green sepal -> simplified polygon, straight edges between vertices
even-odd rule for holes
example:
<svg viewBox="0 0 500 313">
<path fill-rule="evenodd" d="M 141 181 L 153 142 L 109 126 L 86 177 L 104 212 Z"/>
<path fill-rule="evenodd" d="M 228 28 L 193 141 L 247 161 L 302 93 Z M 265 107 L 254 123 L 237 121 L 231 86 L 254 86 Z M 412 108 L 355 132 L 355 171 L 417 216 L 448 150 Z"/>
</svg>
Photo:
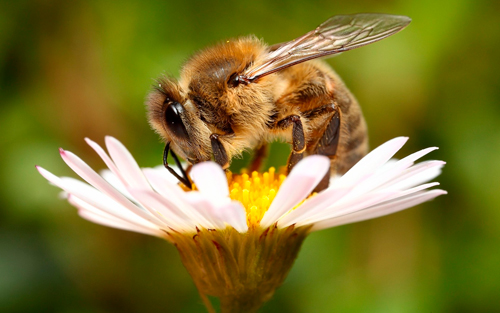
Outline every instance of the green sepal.
<svg viewBox="0 0 500 313">
<path fill-rule="evenodd" d="M 291 226 L 280 230 L 274 225 L 264 230 L 257 228 L 241 234 L 230 226 L 223 230 L 207 229 L 199 230 L 194 234 L 186 234 L 173 231 L 167 232 L 169 239 L 174 243 L 180 254 L 184 265 L 192 277 L 202 297 L 210 296 L 219 297 L 221 305 L 221 312 L 256 312 L 262 304 L 270 299 L 278 287 L 282 284 L 291 268 L 310 227 L 298 227 Z"/>
</svg>

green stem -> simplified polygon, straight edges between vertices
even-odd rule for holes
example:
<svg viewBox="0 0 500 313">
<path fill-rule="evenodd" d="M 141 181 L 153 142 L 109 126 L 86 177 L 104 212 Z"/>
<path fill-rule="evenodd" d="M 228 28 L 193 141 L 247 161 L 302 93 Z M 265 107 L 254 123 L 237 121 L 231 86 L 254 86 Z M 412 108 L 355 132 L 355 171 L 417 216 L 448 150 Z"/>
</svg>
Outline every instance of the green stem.
<svg viewBox="0 0 500 313">
<path fill-rule="evenodd" d="M 256 312 L 262 305 L 264 301 L 259 297 L 254 295 L 250 295 L 247 297 L 234 297 L 228 296 L 220 298 L 221 313 L 252 313 Z"/>
</svg>

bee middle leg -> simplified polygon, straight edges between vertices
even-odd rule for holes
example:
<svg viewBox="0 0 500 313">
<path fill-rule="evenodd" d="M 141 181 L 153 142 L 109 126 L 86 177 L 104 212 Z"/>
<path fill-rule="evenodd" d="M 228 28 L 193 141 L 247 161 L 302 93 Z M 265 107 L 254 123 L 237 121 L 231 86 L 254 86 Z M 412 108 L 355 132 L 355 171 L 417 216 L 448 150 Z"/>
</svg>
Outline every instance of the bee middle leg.
<svg viewBox="0 0 500 313">
<path fill-rule="evenodd" d="M 291 125 L 293 125 L 292 132 L 292 150 L 288 159 L 287 168 L 288 174 L 294 166 L 301 160 L 303 159 L 305 148 L 306 150 L 306 144 L 305 135 L 301 119 L 299 115 L 291 115 L 275 123 L 274 128 L 283 129 L 287 129 Z"/>
<path fill-rule="evenodd" d="M 322 155 L 326 156 L 330 158 L 331 162 L 330 166 L 335 166 L 335 161 L 337 157 L 337 150 L 339 142 L 340 134 L 341 113 L 339 109 L 337 109 L 332 111 L 324 114 L 332 115 L 327 120 L 326 126 L 320 138 L 310 151 L 311 154 L 315 154 Z M 331 175 L 331 168 L 325 175 L 313 191 L 320 192 L 328 187 Z"/>
</svg>

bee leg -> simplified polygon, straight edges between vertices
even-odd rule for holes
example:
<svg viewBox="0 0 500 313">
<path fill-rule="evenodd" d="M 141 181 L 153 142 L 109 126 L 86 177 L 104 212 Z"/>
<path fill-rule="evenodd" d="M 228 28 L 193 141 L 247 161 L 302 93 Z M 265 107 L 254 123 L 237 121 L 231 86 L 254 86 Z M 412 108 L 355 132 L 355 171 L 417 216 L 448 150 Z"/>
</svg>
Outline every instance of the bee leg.
<svg viewBox="0 0 500 313">
<path fill-rule="evenodd" d="M 340 111 L 335 110 L 324 131 L 323 134 L 317 143 L 315 148 L 312 153 L 315 154 L 324 155 L 328 157 L 332 160 L 331 164 L 335 162 L 336 158 L 340 134 Z M 316 187 L 314 191 L 319 192 L 325 189 L 329 186 L 329 182 L 331 174 L 329 170 L 320 182 Z"/>
<path fill-rule="evenodd" d="M 277 122 L 276 127 L 279 128 L 284 129 L 288 128 L 293 123 L 292 136 L 292 151 L 289 157 L 287 165 L 287 172 L 289 173 L 294 166 L 303 158 L 303 154 L 306 148 L 305 135 L 302 123 L 300 116 L 296 115 L 291 115 Z"/>
<path fill-rule="evenodd" d="M 163 157 L 163 163 L 166 169 L 173 175 L 182 183 L 190 189 L 192 189 L 192 185 L 186 172 L 183 168 L 181 163 L 176 154 L 171 150 L 170 149 L 170 143 L 168 143 L 165 147 Z M 168 165 L 168 160 L 167 162 L 169 151 L 172 156 L 178 168 L 180 169 L 182 176 L 181 176 L 175 172 L 175 170 Z"/>
<path fill-rule="evenodd" d="M 264 159 L 266 158 L 267 154 L 268 147 L 267 143 L 263 142 L 264 143 L 261 143 L 259 147 L 256 149 L 249 167 L 249 172 L 251 173 L 254 171 L 258 171 L 262 165 Z"/>
<path fill-rule="evenodd" d="M 215 162 L 219 164 L 224 170 L 228 168 L 229 166 L 229 159 L 226 151 L 219 138 L 221 136 L 217 134 L 213 134 L 211 135 L 210 136 L 211 144 L 213 152 Z"/>
<path fill-rule="evenodd" d="M 293 151 L 292 151 L 289 156 L 287 163 L 287 174 L 289 174 L 293 168 L 297 163 L 303 159 L 303 153 L 296 153 Z"/>
</svg>

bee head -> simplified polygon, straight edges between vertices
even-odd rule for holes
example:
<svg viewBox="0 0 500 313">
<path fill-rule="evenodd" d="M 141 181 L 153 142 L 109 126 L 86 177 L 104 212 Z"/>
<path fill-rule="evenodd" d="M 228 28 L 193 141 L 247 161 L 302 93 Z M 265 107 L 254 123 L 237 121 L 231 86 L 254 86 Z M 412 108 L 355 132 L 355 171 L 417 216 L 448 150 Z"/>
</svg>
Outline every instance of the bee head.
<svg viewBox="0 0 500 313">
<path fill-rule="evenodd" d="M 197 114 L 188 100 L 184 97 L 184 93 L 176 80 L 169 77 L 163 77 L 158 80 L 154 89 L 149 95 L 146 103 L 150 125 L 164 140 L 172 151 L 174 151 L 184 159 L 193 164 L 210 159 L 211 155 L 210 143 L 208 139 L 209 135 L 203 136 L 204 130 L 207 131 L 202 122 L 197 118 Z M 208 138 L 203 141 L 203 137 Z"/>
</svg>

